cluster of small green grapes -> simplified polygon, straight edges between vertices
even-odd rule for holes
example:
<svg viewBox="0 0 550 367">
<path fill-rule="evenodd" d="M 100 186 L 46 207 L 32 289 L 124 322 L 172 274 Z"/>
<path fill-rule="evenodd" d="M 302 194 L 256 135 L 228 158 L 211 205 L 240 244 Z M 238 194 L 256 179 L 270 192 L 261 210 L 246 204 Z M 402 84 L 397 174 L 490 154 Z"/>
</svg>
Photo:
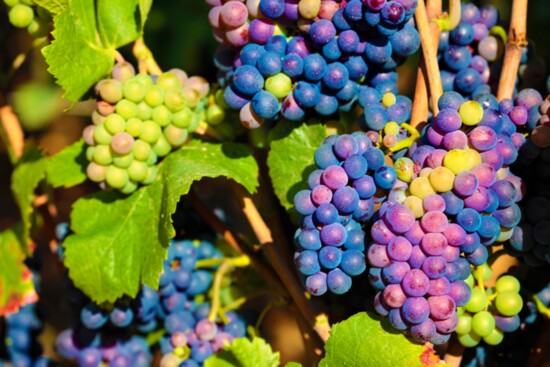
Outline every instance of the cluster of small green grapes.
<svg viewBox="0 0 550 367">
<path fill-rule="evenodd" d="M 17 28 L 27 28 L 28 32 L 34 37 L 40 37 L 44 36 L 48 33 L 49 29 L 48 25 L 51 19 L 51 15 L 44 9 L 39 6 L 35 6 L 35 3 L 31 0 L 4 0 L 4 2 L 8 8 L 8 15 L 10 23 Z"/>
<path fill-rule="evenodd" d="M 145 185 L 152 183 L 157 175 L 157 161 L 181 146 L 187 141 L 189 132 L 195 131 L 204 115 L 204 107 L 210 88 L 208 82 L 200 77 L 188 77 L 184 70 L 174 69 L 157 76 L 140 73 L 136 74 L 132 65 L 126 62 L 116 63 L 112 73 L 112 78 L 102 80 L 97 84 L 95 89 L 98 99 L 92 117 L 93 124 L 86 127 L 83 132 L 84 139 L 89 146 L 86 153 L 89 163 L 87 167 L 87 175 L 93 181 L 128 194 L 136 190 L 140 184 Z"/>
</svg>

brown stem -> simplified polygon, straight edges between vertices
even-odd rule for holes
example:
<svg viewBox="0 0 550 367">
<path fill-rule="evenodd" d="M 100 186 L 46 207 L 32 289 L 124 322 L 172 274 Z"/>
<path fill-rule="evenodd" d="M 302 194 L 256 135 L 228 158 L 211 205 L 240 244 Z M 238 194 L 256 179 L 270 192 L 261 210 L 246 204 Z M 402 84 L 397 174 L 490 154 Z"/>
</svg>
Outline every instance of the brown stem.
<svg viewBox="0 0 550 367">
<path fill-rule="evenodd" d="M 522 51 L 527 45 L 526 30 L 527 8 L 528 0 L 514 0 L 512 5 L 511 20 L 506 48 L 504 61 L 498 88 L 497 98 L 499 101 L 506 98 L 512 98 L 515 84 L 517 77 Z"/>
<path fill-rule="evenodd" d="M 228 262 L 224 261 L 221 265 L 216 271 L 214 276 L 213 287 L 212 285 L 213 292 L 210 310 L 208 316 L 208 321 L 215 322 L 217 317 L 220 306 L 220 291 L 222 283 L 223 277 L 230 267 Z"/>
<path fill-rule="evenodd" d="M 22 128 L 18 119 L 9 105 L 6 105 L 0 108 L 0 134 L 6 146 L 12 164 L 15 164 L 22 154 L 24 145 L 24 134 Z"/>
</svg>

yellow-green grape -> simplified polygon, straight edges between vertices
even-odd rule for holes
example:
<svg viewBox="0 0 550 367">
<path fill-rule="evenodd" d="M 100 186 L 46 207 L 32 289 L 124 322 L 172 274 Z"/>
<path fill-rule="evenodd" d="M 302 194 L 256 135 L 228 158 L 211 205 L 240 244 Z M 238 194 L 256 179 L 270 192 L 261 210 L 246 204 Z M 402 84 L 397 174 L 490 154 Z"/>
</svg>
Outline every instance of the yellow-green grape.
<svg viewBox="0 0 550 367">
<path fill-rule="evenodd" d="M 466 334 L 470 332 L 472 327 L 472 317 L 468 314 L 463 314 L 458 317 L 458 323 L 456 327 L 455 332 L 458 334 Z"/>
<path fill-rule="evenodd" d="M 95 125 L 101 124 L 105 122 L 106 117 L 102 115 L 96 110 L 94 110 L 91 115 L 92 123 Z"/>
<path fill-rule="evenodd" d="M 391 121 L 384 126 L 384 133 L 387 134 L 396 135 L 399 133 L 400 129 L 399 125 L 395 122 Z M 392 95 L 394 95 L 390 93 L 386 93 Z"/>
<path fill-rule="evenodd" d="M 481 311 L 487 307 L 488 301 L 485 292 L 479 289 L 473 289 L 472 292 L 471 297 L 469 301 L 464 307 L 466 310 L 472 313 L 476 313 Z"/>
<path fill-rule="evenodd" d="M 93 155 L 95 151 L 95 146 L 88 146 L 86 150 L 86 158 L 88 161 L 92 161 L 93 159 Z"/>
<path fill-rule="evenodd" d="M 181 88 L 183 87 L 181 80 L 178 75 L 172 72 L 165 72 L 162 74 L 157 78 L 156 85 L 167 91 L 170 89 Z"/>
<path fill-rule="evenodd" d="M 147 88 L 153 86 L 153 81 L 150 75 L 146 74 L 141 74 L 142 73 L 135 75 L 135 77 L 133 79 L 138 81 L 144 86 Z"/>
<path fill-rule="evenodd" d="M 479 273 L 480 271 L 483 281 L 488 281 L 491 277 L 493 273 L 492 269 L 491 268 L 487 263 L 483 263 L 483 264 L 476 268 Z"/>
<path fill-rule="evenodd" d="M 172 147 L 165 137 L 164 135 L 161 135 L 157 141 L 153 146 L 153 150 L 159 157 L 163 157 L 170 153 L 172 149 Z"/>
<path fill-rule="evenodd" d="M 143 121 L 148 120 L 150 120 L 152 116 L 152 110 L 150 106 L 146 103 L 142 101 L 137 104 L 137 118 L 138 118 Z"/>
<path fill-rule="evenodd" d="M 443 166 L 449 169 L 455 174 L 470 170 L 474 166 L 478 163 L 475 154 L 470 151 L 476 152 L 473 149 L 462 150 L 460 149 L 455 149 L 448 152 L 445 156 L 443 160 Z M 477 152 L 478 157 L 481 162 L 481 158 Z"/>
<path fill-rule="evenodd" d="M 484 111 L 482 106 L 479 102 L 475 101 L 468 101 L 463 103 L 460 107 L 458 111 L 462 121 L 462 123 L 468 126 L 473 126 L 478 124 L 482 120 Z"/>
<path fill-rule="evenodd" d="M 185 85 L 188 79 L 188 75 L 187 74 L 184 70 L 177 68 L 173 68 L 169 70 L 168 71 L 178 76 L 182 85 Z"/>
<path fill-rule="evenodd" d="M 482 159 L 480 154 L 477 150 L 468 148 L 465 150 L 469 161 L 469 165 L 468 170 L 470 170 L 471 169 L 477 165 L 482 163 Z"/>
<path fill-rule="evenodd" d="M 137 116 L 138 112 L 138 108 L 136 104 L 126 99 L 121 99 L 116 105 L 116 113 L 126 120 Z"/>
<path fill-rule="evenodd" d="M 36 17 L 31 21 L 31 22 L 27 28 L 28 31 L 31 36 L 36 38 L 41 37 L 43 37 L 47 35 L 49 31 L 49 25 L 47 20 Z"/>
<path fill-rule="evenodd" d="M 411 194 L 418 197 L 418 198 L 423 199 L 428 196 L 435 193 L 427 177 L 418 177 L 411 182 L 409 189 Z"/>
<path fill-rule="evenodd" d="M 496 345 L 500 344 L 503 340 L 504 336 L 503 332 L 497 328 L 496 328 L 487 336 L 483 337 L 483 339 L 487 344 L 492 345 Z"/>
<path fill-rule="evenodd" d="M 468 314 L 464 309 L 463 307 L 457 307 L 456 314 L 457 312 L 457 316 L 460 316 L 465 314 L 469 315 Z"/>
<path fill-rule="evenodd" d="M 185 107 L 182 110 L 177 112 L 172 115 L 172 119 L 171 123 L 175 126 L 181 128 L 188 128 L 190 125 L 192 119 L 193 113 L 189 108 Z"/>
<path fill-rule="evenodd" d="M 217 105 L 212 105 L 207 108 L 206 113 L 206 120 L 210 125 L 214 126 L 218 125 L 223 121 L 225 117 L 225 113 L 224 109 Z"/>
<path fill-rule="evenodd" d="M 120 191 L 125 194 L 130 194 L 134 192 L 137 188 L 138 187 L 137 183 L 131 180 L 128 180 L 128 181 L 124 187 L 120 188 Z"/>
<path fill-rule="evenodd" d="M 100 165 L 94 162 L 90 162 L 87 167 L 86 172 L 89 179 L 94 182 L 99 183 L 104 181 L 107 169 L 107 167 L 102 165 Z"/>
<path fill-rule="evenodd" d="M 265 89 L 279 99 L 286 97 L 290 92 L 292 88 L 292 81 L 286 74 L 280 73 L 267 78 L 265 85 Z"/>
<path fill-rule="evenodd" d="M 106 118 L 104 126 L 107 132 L 108 132 L 113 135 L 118 133 L 121 132 L 125 131 L 126 122 L 124 118 L 121 116 L 117 114 L 111 114 L 106 117 Z M 100 128 L 99 125 L 96 129 L 96 130 Z"/>
<path fill-rule="evenodd" d="M 165 92 L 160 86 L 156 85 L 151 85 L 147 90 L 144 100 L 149 106 L 154 107 L 162 105 L 164 101 L 164 96 Z"/>
<path fill-rule="evenodd" d="M 320 10 L 321 0 L 300 0 L 298 3 L 298 10 L 301 17 L 307 19 L 313 19 L 318 15 Z"/>
<path fill-rule="evenodd" d="M 14 26 L 20 28 L 25 28 L 29 26 L 34 18 L 34 13 L 33 9 L 29 6 L 21 4 L 17 4 L 10 9 L 8 14 L 10 23 Z"/>
<path fill-rule="evenodd" d="M 143 123 L 143 128 L 142 132 L 139 137 L 141 139 L 145 141 L 146 142 L 153 144 L 158 140 L 162 133 L 162 131 L 159 125 L 153 121 L 149 120 L 148 120 L 144 122 Z"/>
<path fill-rule="evenodd" d="M 133 78 L 125 81 L 123 85 L 123 94 L 124 98 L 135 103 L 141 102 L 145 97 L 147 89 L 140 81 Z"/>
<path fill-rule="evenodd" d="M 97 85 L 97 88 L 99 92 L 100 97 L 105 101 L 109 103 L 114 104 L 121 100 L 123 96 L 122 91 L 122 84 L 117 80 L 113 79 L 101 80 Z"/>
<path fill-rule="evenodd" d="M 130 118 L 126 123 L 125 127 L 125 131 L 133 137 L 138 137 L 141 133 L 143 129 L 143 123 L 141 119 L 137 118 Z"/>
<path fill-rule="evenodd" d="M 180 88 L 176 89 L 170 89 L 166 91 L 164 98 L 164 102 L 166 107 L 171 111 L 175 112 L 181 110 L 186 104 L 186 99 L 183 90 Z"/>
<path fill-rule="evenodd" d="M 20 0 L 3 0 L 6 5 L 10 8 L 15 6 L 19 4 L 20 4 Z"/>
<path fill-rule="evenodd" d="M 128 168 L 134 160 L 133 154 L 132 153 L 124 154 L 120 154 L 114 153 L 113 156 L 113 164 L 118 167 L 121 168 Z"/>
<path fill-rule="evenodd" d="M 473 330 L 466 334 L 464 334 L 458 335 L 458 339 L 461 344 L 466 347 L 473 347 L 480 343 L 481 337 L 474 332 L 473 333 Z"/>
<path fill-rule="evenodd" d="M 475 314 L 472 318 L 472 329 L 478 336 L 485 337 L 491 334 L 494 329 L 495 329 L 496 325 L 494 317 L 488 311 L 482 311 Z"/>
<path fill-rule="evenodd" d="M 387 108 L 396 103 L 396 97 L 393 93 L 389 92 L 386 92 L 382 97 L 382 104 Z"/>
<path fill-rule="evenodd" d="M 156 164 L 158 160 L 158 157 L 155 151 L 151 148 L 151 150 L 149 156 L 146 161 L 146 163 L 148 166 L 152 166 Z"/>
<path fill-rule="evenodd" d="M 156 179 L 157 173 L 157 168 L 154 166 L 150 167 L 148 167 L 147 174 L 146 178 L 141 182 L 146 185 L 150 184 Z"/>
<path fill-rule="evenodd" d="M 148 167 L 146 163 L 142 161 L 135 160 L 134 159 L 128 168 L 128 170 L 129 178 L 134 181 L 138 182 L 142 182 L 147 177 Z"/>
<path fill-rule="evenodd" d="M 520 289 L 520 284 L 517 278 L 513 276 L 509 275 L 504 275 L 500 277 L 499 277 L 495 284 L 495 290 L 500 293 L 500 292 L 511 291 L 517 293 L 519 293 Z"/>
<path fill-rule="evenodd" d="M 424 177 L 428 178 L 431 173 L 434 170 L 430 167 L 425 167 L 421 169 L 418 175 L 418 177 Z"/>
<path fill-rule="evenodd" d="M 475 280 L 472 274 L 471 274 L 463 281 L 465 281 L 467 285 L 471 288 L 473 288 L 475 283 Z"/>
<path fill-rule="evenodd" d="M 497 242 L 504 242 L 508 241 L 511 237 L 513 233 L 513 228 L 507 228 L 501 227 L 500 235 L 499 236 L 496 241 Z"/>
<path fill-rule="evenodd" d="M 452 171 L 447 168 L 443 167 L 435 167 L 428 177 L 431 185 L 437 192 L 442 193 L 452 190 L 454 183 L 455 175 Z"/>
<path fill-rule="evenodd" d="M 164 130 L 164 135 L 167 141 L 174 147 L 178 147 L 184 144 L 187 139 L 188 135 L 188 131 L 186 129 L 182 129 L 170 124 Z"/>
<path fill-rule="evenodd" d="M 200 123 L 201 119 L 197 114 L 193 114 L 188 129 L 190 132 L 194 132 L 196 130 Z"/>
<path fill-rule="evenodd" d="M 105 176 L 105 180 L 107 184 L 111 187 L 119 189 L 123 188 L 127 184 L 129 179 L 127 171 L 124 169 L 116 167 L 111 165 L 107 168 Z"/>
<path fill-rule="evenodd" d="M 219 106 L 224 109 L 228 107 L 226 103 L 225 102 L 223 89 L 218 89 L 214 94 L 214 98 L 215 104 Z"/>
<path fill-rule="evenodd" d="M 154 108 L 152 112 L 152 120 L 162 127 L 166 126 L 171 122 L 172 118 L 172 113 L 168 108 L 163 105 Z"/>
<path fill-rule="evenodd" d="M 402 204 L 406 206 L 413 211 L 415 218 L 420 218 L 424 215 L 423 200 L 416 196 L 408 196 Z"/>
<path fill-rule="evenodd" d="M 146 162 L 149 158 L 152 149 L 150 144 L 142 140 L 138 140 L 134 142 L 133 153 L 135 159 L 141 161 Z"/>
<path fill-rule="evenodd" d="M 105 125 L 105 124 L 96 125 L 96 126 L 94 130 L 93 137 L 96 143 L 99 144 L 110 144 L 110 143 L 112 139 L 112 135 L 106 130 Z"/>
<path fill-rule="evenodd" d="M 184 97 L 185 95 L 186 104 L 188 107 L 195 108 L 199 103 L 201 99 L 201 96 L 199 91 L 191 87 L 187 86 L 186 85 L 183 89 Z"/>
<path fill-rule="evenodd" d="M 513 316 L 519 313 L 523 306 L 523 301 L 521 297 L 517 292 L 510 291 L 498 292 L 495 302 L 495 306 L 498 312 L 505 316 Z"/>
</svg>

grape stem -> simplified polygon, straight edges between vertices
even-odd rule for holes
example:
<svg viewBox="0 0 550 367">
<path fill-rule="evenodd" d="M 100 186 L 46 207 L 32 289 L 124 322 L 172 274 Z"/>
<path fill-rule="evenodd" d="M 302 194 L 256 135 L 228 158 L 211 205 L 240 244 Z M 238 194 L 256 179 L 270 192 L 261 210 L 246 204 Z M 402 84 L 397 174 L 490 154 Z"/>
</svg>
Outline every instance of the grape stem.
<svg viewBox="0 0 550 367">
<path fill-rule="evenodd" d="M 505 52 L 505 56 L 498 88 L 497 99 L 500 101 L 506 98 L 512 98 L 517 76 L 523 49 L 528 45 L 526 34 L 526 28 L 527 8 L 528 0 L 514 0 L 512 5 L 511 20 Z"/>
<path fill-rule="evenodd" d="M 237 267 L 245 267 L 250 265 L 250 258 L 245 254 L 235 257 L 226 257 L 218 258 L 202 259 L 197 261 L 195 267 L 198 268 L 206 268 L 219 266 L 225 262 L 227 262 L 230 266 Z"/>
<path fill-rule="evenodd" d="M 550 309 L 544 305 L 544 304 L 536 294 L 531 294 L 530 297 L 536 307 L 538 312 L 543 315 L 546 317 L 544 318 L 550 319 Z"/>
<path fill-rule="evenodd" d="M 220 306 L 220 293 L 223 277 L 227 271 L 231 268 L 231 263 L 229 259 L 224 259 L 220 266 L 216 271 L 214 277 L 212 289 L 213 291 L 211 306 L 208 316 L 208 320 L 215 323 Z"/>
<path fill-rule="evenodd" d="M 420 135 L 417 129 L 406 123 L 402 123 L 400 126 L 404 128 L 410 135 L 410 136 L 396 143 L 397 144 L 390 148 L 388 149 L 392 152 L 396 152 L 402 149 L 409 148 L 417 141 L 420 136 Z"/>
<path fill-rule="evenodd" d="M 24 136 L 22 128 L 18 119 L 9 105 L 6 105 L 0 108 L 0 135 L 8 152 L 9 157 L 12 164 L 15 165 L 23 153 L 24 143 Z"/>
<path fill-rule="evenodd" d="M 134 55 L 138 61 L 138 68 L 140 73 L 148 73 L 152 75 L 159 75 L 163 73 L 161 69 L 154 58 L 153 54 L 144 42 L 143 38 L 140 38 L 134 42 L 132 51 Z"/>
<path fill-rule="evenodd" d="M 461 14 L 461 0 L 450 0 L 449 9 L 449 13 L 446 12 L 437 18 L 432 20 L 439 26 L 440 31 L 450 31 L 454 29 L 460 22 Z"/>
</svg>

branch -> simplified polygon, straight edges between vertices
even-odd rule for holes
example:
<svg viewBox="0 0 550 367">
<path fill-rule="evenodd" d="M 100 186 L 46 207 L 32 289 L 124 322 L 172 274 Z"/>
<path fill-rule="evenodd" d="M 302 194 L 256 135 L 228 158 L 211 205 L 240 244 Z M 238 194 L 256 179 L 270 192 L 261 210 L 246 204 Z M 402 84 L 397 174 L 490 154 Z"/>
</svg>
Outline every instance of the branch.
<svg viewBox="0 0 550 367">
<path fill-rule="evenodd" d="M 143 38 L 140 38 L 134 42 L 132 51 L 134 55 L 138 61 L 138 69 L 140 73 L 148 73 L 154 75 L 161 75 L 162 71 L 154 58 L 152 53 L 149 49 L 144 42 Z"/>
<path fill-rule="evenodd" d="M 512 98 L 517 76 L 523 48 L 527 47 L 526 28 L 527 8 L 528 0 L 513 0 L 511 21 L 506 48 L 504 61 L 498 88 L 497 98 L 499 101 L 506 98 Z"/>
</svg>

